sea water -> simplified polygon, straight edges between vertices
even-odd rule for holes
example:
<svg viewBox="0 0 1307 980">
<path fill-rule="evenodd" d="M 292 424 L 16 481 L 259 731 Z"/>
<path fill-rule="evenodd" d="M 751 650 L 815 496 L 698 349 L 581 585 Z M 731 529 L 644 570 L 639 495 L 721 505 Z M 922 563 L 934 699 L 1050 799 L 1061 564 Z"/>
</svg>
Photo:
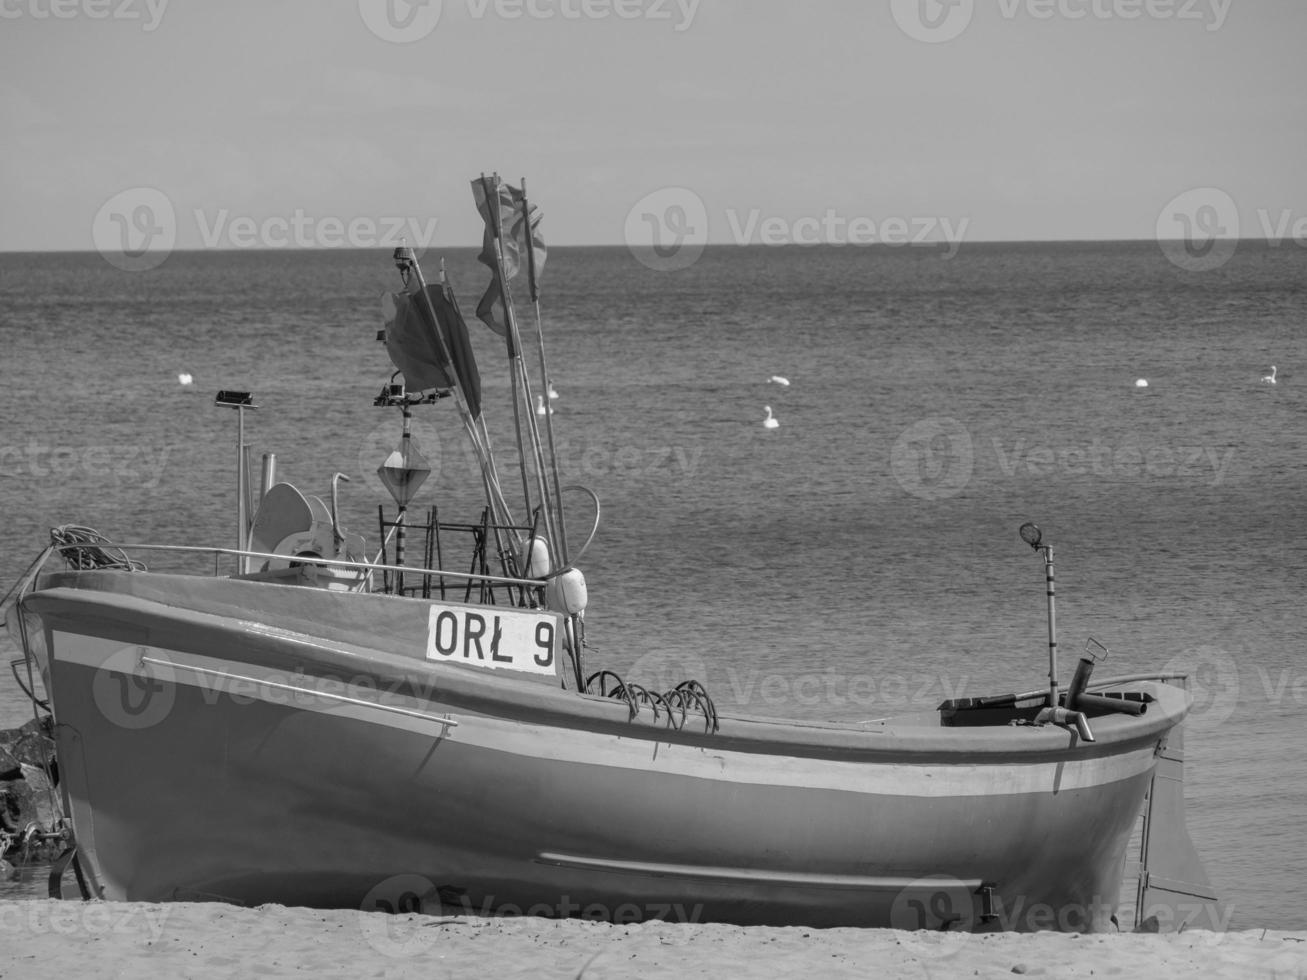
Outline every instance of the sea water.
<svg viewBox="0 0 1307 980">
<path fill-rule="evenodd" d="M 1303 710 L 1307 707 L 1305 531 L 1307 352 L 1303 331 L 1307 252 L 1242 241 L 1228 263 L 1206 273 L 1180 270 L 1154 243 L 968 244 L 952 257 L 932 248 L 709 247 L 690 268 L 659 272 L 623 248 L 553 248 L 540 284 L 561 482 L 591 488 L 603 505 L 598 530 L 579 563 L 588 581 L 587 662 L 656 688 L 695 677 L 725 713 L 865 721 L 952 697 L 1035 690 L 1047 684 L 1044 566 L 1016 532 L 1036 520 L 1055 549 L 1063 681 L 1090 636 L 1111 650 L 1098 676 L 1166 668 L 1191 671 L 1196 704 L 1185 734 L 1189 829 L 1236 927 L 1307 928 Z M 398 413 L 371 404 L 393 369 L 377 339 L 382 291 L 399 287 L 388 251 L 183 251 L 149 272 L 120 272 L 96 254 L 0 254 L 0 581 L 7 590 L 60 523 L 86 524 L 118 540 L 234 544 L 235 413 L 212 405 L 217 389 L 251 390 L 260 408 L 246 414 L 247 441 L 276 454 L 280 475 L 323 497 L 340 471 L 342 522 L 376 542 L 378 503 L 390 503 L 374 471 L 398 440 Z M 416 436 L 434 471 L 414 505 L 439 505 L 442 520 L 477 520 L 484 502 L 451 404 L 418 408 Z M 503 341 L 472 319 L 487 418 L 503 461 L 514 443 Z M 488 277 L 467 249 L 442 254 L 468 318 Z M 574 554 L 588 537 L 595 509 L 585 493 L 569 490 L 567 532 Z M 19 725 L 31 712 L 9 675 L 0 678 L 0 725 Z M 529 365 L 539 374 L 532 308 L 519 303 Z M 505 466 L 505 492 L 520 512 L 521 481 Z M 780 426 L 761 425 L 768 405 Z"/>
</svg>

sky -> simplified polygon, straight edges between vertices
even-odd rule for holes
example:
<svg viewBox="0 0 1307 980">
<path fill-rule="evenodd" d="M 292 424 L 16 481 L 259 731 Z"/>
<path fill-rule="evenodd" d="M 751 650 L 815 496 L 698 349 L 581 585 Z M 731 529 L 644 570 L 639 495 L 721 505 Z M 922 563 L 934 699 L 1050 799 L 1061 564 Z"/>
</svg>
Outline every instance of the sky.
<svg viewBox="0 0 1307 980">
<path fill-rule="evenodd" d="M 492 0 L 0 0 L 0 250 L 180 248 L 276 247 L 391 244 L 476 245 L 481 233 L 468 182 L 484 171 L 525 180 L 550 244 L 665 244 L 693 236 L 714 243 L 1147 239 L 1169 231 L 1307 240 L 1307 2 L 1293 0 Z"/>
</svg>

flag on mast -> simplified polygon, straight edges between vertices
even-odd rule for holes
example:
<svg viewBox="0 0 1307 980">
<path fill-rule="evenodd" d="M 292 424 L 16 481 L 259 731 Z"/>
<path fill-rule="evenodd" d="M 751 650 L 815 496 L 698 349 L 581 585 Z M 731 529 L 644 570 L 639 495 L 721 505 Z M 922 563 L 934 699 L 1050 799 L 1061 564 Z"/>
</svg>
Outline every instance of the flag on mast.
<svg viewBox="0 0 1307 980">
<path fill-rule="evenodd" d="M 429 308 L 417 292 L 386 293 L 382 298 L 385 321 L 385 342 L 390 359 L 404 375 L 406 387 L 413 391 L 432 389 L 449 390 L 457 385 L 461 387 L 473 419 L 480 416 L 480 379 L 465 321 L 448 286 L 432 284 L 426 287 L 425 294 L 430 303 Z M 435 312 L 436 322 L 432 323 L 429 309 Z"/>
<path fill-rule="evenodd" d="M 523 214 L 524 191 L 503 182 L 495 177 L 474 179 L 471 183 L 477 208 L 485 223 L 483 247 L 477 261 L 496 271 L 495 240 L 499 239 L 503 262 L 503 274 L 505 282 L 515 277 L 525 264 L 528 268 L 532 296 L 536 291 L 536 282 L 546 259 L 546 246 L 540 232 L 541 211 L 531 204 L 528 215 Z M 507 336 L 507 324 L 494 316 L 494 303 L 503 301 L 498 276 L 495 276 L 477 306 L 476 315 L 500 336 Z"/>
</svg>

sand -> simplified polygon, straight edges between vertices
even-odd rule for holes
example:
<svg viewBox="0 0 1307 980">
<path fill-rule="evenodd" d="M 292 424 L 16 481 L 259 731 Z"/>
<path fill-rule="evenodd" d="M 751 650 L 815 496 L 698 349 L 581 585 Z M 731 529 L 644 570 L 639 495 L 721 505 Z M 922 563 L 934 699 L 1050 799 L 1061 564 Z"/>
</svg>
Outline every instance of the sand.
<svg viewBox="0 0 1307 980">
<path fill-rule="evenodd" d="M 1180 935 L 1082 935 L 1050 933 L 982 936 L 858 929 L 752 928 L 705 924 L 614 925 L 589 921 L 324 911 L 271 905 L 252 910 L 217 904 L 85 903 L 74 901 L 0 901 L 0 978 L 134 978 L 138 980 L 241 977 L 460 978 L 555 978 L 674 977 L 757 978 L 1002 977 L 1226 977 L 1242 980 L 1307 980 L 1307 934 L 1257 930 L 1222 934 L 1194 930 Z"/>
</svg>

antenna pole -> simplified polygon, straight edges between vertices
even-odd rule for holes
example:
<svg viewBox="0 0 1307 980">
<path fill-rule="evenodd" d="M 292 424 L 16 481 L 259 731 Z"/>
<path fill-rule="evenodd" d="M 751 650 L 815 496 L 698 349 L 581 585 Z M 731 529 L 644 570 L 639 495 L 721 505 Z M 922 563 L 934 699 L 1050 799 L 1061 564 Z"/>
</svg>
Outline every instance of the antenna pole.
<svg viewBox="0 0 1307 980">
<path fill-rule="evenodd" d="M 1043 545 L 1040 549 L 1043 553 L 1046 572 L 1049 648 L 1049 694 L 1048 707 L 1053 708 L 1057 707 L 1058 695 L 1055 596 L 1053 549 L 1051 545 Z"/>
</svg>

